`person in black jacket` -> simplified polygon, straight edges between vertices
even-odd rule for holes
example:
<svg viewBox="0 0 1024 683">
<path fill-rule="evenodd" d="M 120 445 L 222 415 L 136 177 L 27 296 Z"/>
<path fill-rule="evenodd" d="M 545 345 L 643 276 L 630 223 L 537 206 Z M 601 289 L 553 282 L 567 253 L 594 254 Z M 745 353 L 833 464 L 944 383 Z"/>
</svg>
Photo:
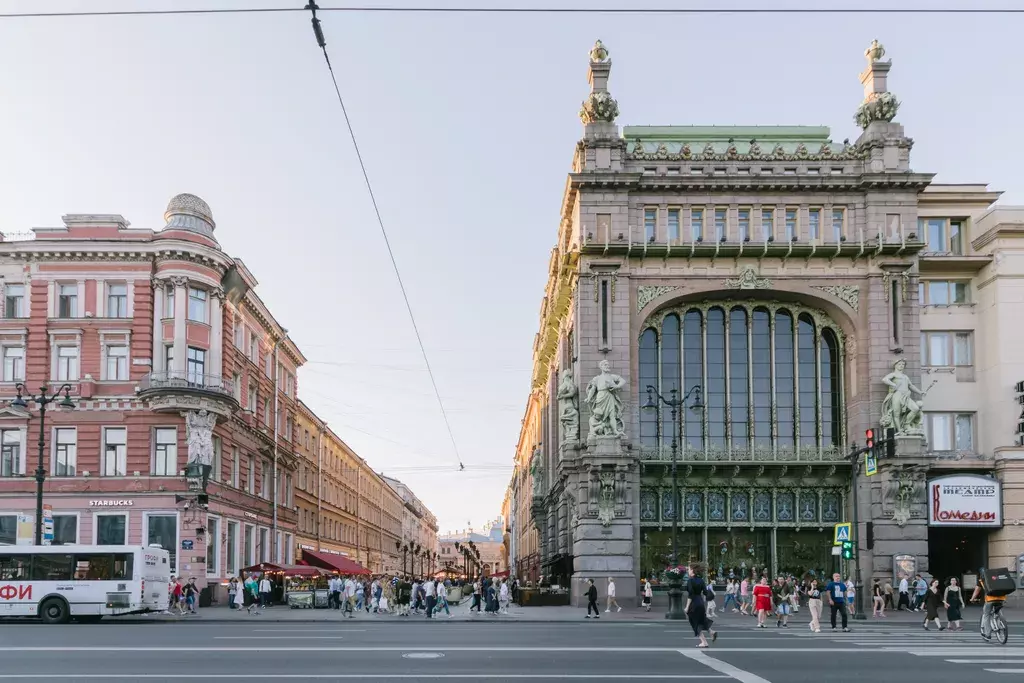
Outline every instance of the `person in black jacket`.
<svg viewBox="0 0 1024 683">
<path fill-rule="evenodd" d="M 595 619 L 600 619 L 600 613 L 597 604 L 597 598 L 598 596 L 597 589 L 592 578 L 588 580 L 589 587 L 586 594 L 588 599 L 587 613 L 586 618 L 590 618 L 591 609 L 593 610 Z"/>
</svg>

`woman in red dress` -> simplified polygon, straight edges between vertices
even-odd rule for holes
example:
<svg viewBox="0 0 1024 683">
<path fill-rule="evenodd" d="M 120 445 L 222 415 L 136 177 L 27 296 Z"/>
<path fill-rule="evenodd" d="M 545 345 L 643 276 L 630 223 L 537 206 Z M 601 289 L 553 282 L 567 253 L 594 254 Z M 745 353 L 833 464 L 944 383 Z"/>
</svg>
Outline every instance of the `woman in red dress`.
<svg viewBox="0 0 1024 683">
<path fill-rule="evenodd" d="M 753 593 L 755 601 L 755 608 L 758 619 L 758 626 L 761 628 L 766 628 L 765 623 L 767 615 L 771 610 L 771 589 L 768 584 L 768 580 L 765 575 L 754 588 Z"/>
</svg>

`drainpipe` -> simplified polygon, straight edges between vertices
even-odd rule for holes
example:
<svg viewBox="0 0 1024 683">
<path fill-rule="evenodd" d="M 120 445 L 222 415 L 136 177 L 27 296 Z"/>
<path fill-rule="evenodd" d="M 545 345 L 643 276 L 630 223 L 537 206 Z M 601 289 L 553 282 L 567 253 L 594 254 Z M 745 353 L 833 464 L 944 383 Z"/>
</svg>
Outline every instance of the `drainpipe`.
<svg viewBox="0 0 1024 683">
<path fill-rule="evenodd" d="M 288 339 L 288 331 L 283 329 L 283 336 L 276 340 L 273 349 L 273 366 L 272 371 L 274 406 L 273 419 L 273 501 L 272 562 L 277 562 L 278 554 L 280 550 L 278 542 L 279 530 L 278 514 L 279 500 L 278 446 L 279 412 L 279 365 L 278 361 L 280 344 Z"/>
<path fill-rule="evenodd" d="M 315 522 L 317 546 L 317 550 L 321 551 L 321 526 L 323 489 L 322 474 L 323 446 L 323 439 L 328 425 L 324 422 L 320 429 L 318 440 L 318 453 L 317 500 L 317 517 Z"/>
</svg>

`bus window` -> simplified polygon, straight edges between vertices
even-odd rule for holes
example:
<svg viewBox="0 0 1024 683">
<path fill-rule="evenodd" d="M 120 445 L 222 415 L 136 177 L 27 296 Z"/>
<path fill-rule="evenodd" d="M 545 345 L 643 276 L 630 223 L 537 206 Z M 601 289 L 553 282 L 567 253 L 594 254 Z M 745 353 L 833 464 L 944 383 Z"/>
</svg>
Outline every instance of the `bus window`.
<svg viewBox="0 0 1024 683">
<path fill-rule="evenodd" d="M 31 561 L 31 555 L 11 555 L 7 556 L 0 556 L 0 581 L 17 581 L 28 580 L 30 575 Z"/>
<path fill-rule="evenodd" d="M 79 554 L 75 556 L 75 580 L 111 580 L 113 573 L 113 556 L 109 554 Z"/>
<path fill-rule="evenodd" d="M 133 555 L 130 553 L 119 553 L 114 555 L 113 578 L 116 580 L 130 580 L 133 576 Z"/>
<path fill-rule="evenodd" d="M 41 554 L 35 554 L 32 569 L 32 579 L 40 581 L 71 581 L 73 576 L 73 556 L 69 554 Z"/>
</svg>

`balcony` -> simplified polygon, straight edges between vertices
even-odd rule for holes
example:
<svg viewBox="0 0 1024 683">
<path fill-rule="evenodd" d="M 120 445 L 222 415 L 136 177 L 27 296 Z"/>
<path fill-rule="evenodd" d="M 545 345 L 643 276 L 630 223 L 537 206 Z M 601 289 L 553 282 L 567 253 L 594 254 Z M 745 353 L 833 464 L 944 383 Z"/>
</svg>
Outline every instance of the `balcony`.
<svg viewBox="0 0 1024 683">
<path fill-rule="evenodd" d="M 801 446 L 797 448 L 791 447 L 778 447 L 736 448 L 730 449 L 715 447 L 710 447 L 704 450 L 678 448 L 677 463 L 707 463 L 711 464 L 732 463 L 771 463 L 788 464 L 795 463 L 808 464 L 816 462 L 837 463 L 846 460 L 845 452 L 834 446 L 821 447 L 815 446 Z M 660 447 L 641 447 L 639 454 L 642 461 L 650 463 L 670 463 L 672 459 L 672 449 L 667 446 Z"/>
<path fill-rule="evenodd" d="M 183 372 L 149 373 L 140 380 L 138 395 L 149 403 L 151 409 L 157 412 L 176 412 L 186 410 L 206 410 L 228 418 L 240 407 L 235 395 L 233 380 L 217 375 L 211 375 Z"/>
</svg>

